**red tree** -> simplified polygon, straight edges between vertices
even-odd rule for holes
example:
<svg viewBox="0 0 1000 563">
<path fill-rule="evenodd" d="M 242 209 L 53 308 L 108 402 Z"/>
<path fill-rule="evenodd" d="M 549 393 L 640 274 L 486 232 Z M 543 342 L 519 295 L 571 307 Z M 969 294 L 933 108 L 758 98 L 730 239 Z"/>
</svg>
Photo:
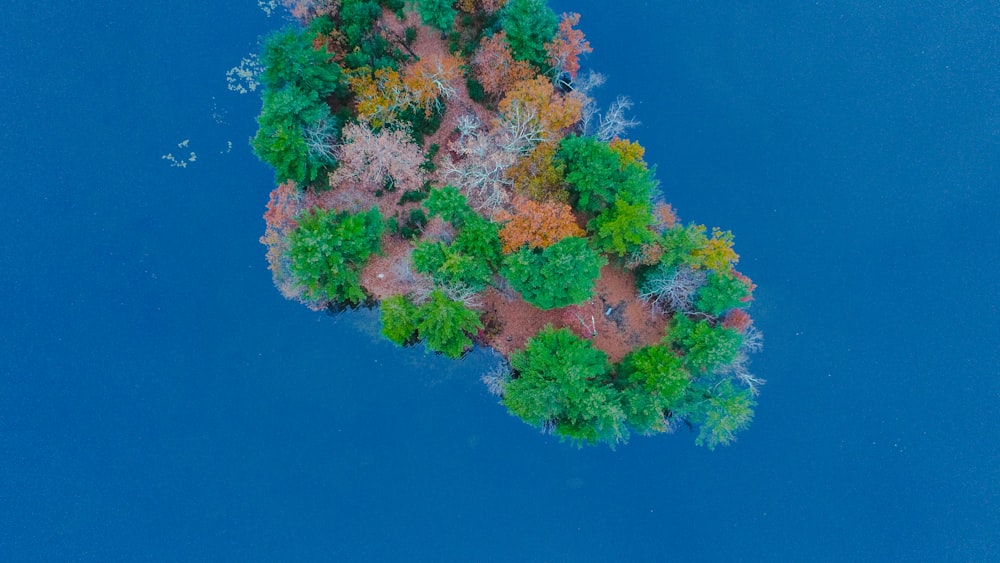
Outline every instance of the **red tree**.
<svg viewBox="0 0 1000 563">
<path fill-rule="evenodd" d="M 344 128 L 342 135 L 344 142 L 338 149 L 338 160 L 340 165 L 330 179 L 331 186 L 335 187 L 344 182 L 358 183 L 368 190 L 376 190 L 386 187 L 385 183 L 389 178 L 398 189 L 405 191 L 419 188 L 423 184 L 424 174 L 420 167 L 424 158 L 419 147 L 412 142 L 407 134 L 400 130 L 382 129 L 379 133 L 375 133 L 365 124 L 350 124 Z"/>
<path fill-rule="evenodd" d="M 582 31 L 573 27 L 579 23 L 580 15 L 576 13 L 564 13 L 560 22 L 557 33 L 553 41 L 545 45 L 549 58 L 549 62 L 557 72 L 567 72 L 574 81 L 580 69 L 579 56 L 584 53 L 593 52 Z"/>
<path fill-rule="evenodd" d="M 473 59 L 473 67 L 475 78 L 482 84 L 485 91 L 497 99 L 501 98 L 514 83 L 531 78 L 536 74 L 526 61 L 515 61 L 507 41 L 506 32 L 502 31 L 489 38 L 484 38 Z"/>
</svg>

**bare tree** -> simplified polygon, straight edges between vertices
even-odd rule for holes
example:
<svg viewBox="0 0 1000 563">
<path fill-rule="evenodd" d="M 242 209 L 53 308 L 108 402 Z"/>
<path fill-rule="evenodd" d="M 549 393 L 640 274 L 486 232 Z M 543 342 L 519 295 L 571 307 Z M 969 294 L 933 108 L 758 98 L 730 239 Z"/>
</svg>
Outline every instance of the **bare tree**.
<svg viewBox="0 0 1000 563">
<path fill-rule="evenodd" d="M 693 307 L 693 298 L 698 289 L 705 283 L 706 275 L 703 271 L 694 270 L 687 266 L 683 266 L 676 268 L 668 268 L 661 265 L 657 267 L 642 286 L 639 297 L 644 301 L 651 304 L 654 308 L 663 312 L 671 311 L 675 312 L 690 313 Z"/>
<path fill-rule="evenodd" d="M 594 134 L 596 138 L 602 141 L 608 141 L 616 137 L 621 138 L 626 131 L 639 125 L 639 121 L 633 118 L 626 116 L 626 112 L 633 107 L 633 103 L 627 96 L 619 96 L 609 107 L 607 111 L 602 115 L 600 115 L 596 131 Z"/>
<path fill-rule="evenodd" d="M 511 381 L 512 370 L 508 361 L 502 358 L 494 367 L 480 378 L 482 382 L 486 385 L 490 394 L 502 398 L 504 395 L 505 386 Z"/>
</svg>

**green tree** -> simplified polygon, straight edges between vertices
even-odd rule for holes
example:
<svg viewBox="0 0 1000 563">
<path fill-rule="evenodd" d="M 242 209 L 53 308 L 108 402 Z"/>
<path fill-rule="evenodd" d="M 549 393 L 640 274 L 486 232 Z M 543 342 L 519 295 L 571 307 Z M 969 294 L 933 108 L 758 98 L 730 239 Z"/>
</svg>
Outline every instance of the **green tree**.
<svg viewBox="0 0 1000 563">
<path fill-rule="evenodd" d="M 500 226 L 474 214 L 462 223 L 463 225 L 454 241 L 453 245 L 457 251 L 475 257 L 492 269 L 499 267 L 502 256 L 501 252 L 502 246 L 499 236 Z"/>
<path fill-rule="evenodd" d="M 691 375 L 685 368 L 682 360 L 673 354 L 667 347 L 660 345 L 652 345 L 633 350 L 625 356 L 617 368 L 620 383 L 624 385 L 624 406 L 629 424 L 635 430 L 642 433 L 662 432 L 666 430 L 666 412 L 673 409 L 683 396 L 691 380 Z"/>
<path fill-rule="evenodd" d="M 750 389 L 739 389 L 727 378 L 711 386 L 700 385 L 690 388 L 685 405 L 678 409 L 677 414 L 690 423 L 699 425 L 699 433 L 696 439 L 696 444 L 714 450 L 717 445 L 729 445 L 736 440 L 736 433 L 748 427 L 753 418 L 756 404 Z"/>
<path fill-rule="evenodd" d="M 614 444 L 627 438 L 628 433 L 620 393 L 610 382 L 606 355 L 565 328 L 555 329 L 549 325 L 528 341 L 524 348 L 511 354 L 509 363 L 518 375 L 504 387 L 503 403 L 511 413 L 533 426 L 552 429 L 557 435 L 582 443 L 604 442 Z"/>
<path fill-rule="evenodd" d="M 684 265 L 698 269 L 702 264 L 702 258 L 695 252 L 706 247 L 708 242 L 705 226 L 691 224 L 687 226 L 676 225 L 665 231 L 662 237 L 661 244 L 664 252 L 660 262 L 667 267 L 678 267 Z"/>
<path fill-rule="evenodd" d="M 288 28 L 270 34 L 264 41 L 264 50 L 261 60 L 265 70 L 261 76 L 262 82 L 267 90 L 279 90 L 290 85 L 295 86 L 307 93 L 316 93 L 319 98 L 323 98 L 335 92 L 342 91 L 343 86 L 341 69 L 327 53 L 314 49 L 312 43 L 316 33 L 292 28 Z"/>
<path fill-rule="evenodd" d="M 381 14 L 381 8 L 377 0 L 342 0 L 339 15 L 339 24 L 336 26 L 346 41 L 345 55 L 343 60 L 346 67 L 353 69 L 367 69 L 372 71 L 382 68 L 396 68 L 402 55 L 391 50 L 391 45 L 380 33 L 376 22 Z"/>
<path fill-rule="evenodd" d="M 467 220 L 477 215 L 469 205 L 466 197 L 453 185 L 431 190 L 427 199 L 426 206 L 432 216 L 440 216 L 444 221 L 448 221 L 457 228 L 461 228 Z"/>
<path fill-rule="evenodd" d="M 607 263 L 606 259 L 591 248 L 585 239 L 577 237 L 568 237 L 542 250 L 524 247 L 506 257 L 501 270 L 503 275 L 527 302 L 542 309 L 552 309 L 582 302 L 591 296 L 595 280 L 599 277 L 601 268 Z"/>
<path fill-rule="evenodd" d="M 652 213 L 649 201 L 630 203 L 620 196 L 614 203 L 591 221 L 588 227 L 595 235 L 595 243 L 599 249 L 623 257 L 641 246 L 654 240 L 655 236 L 651 228 L 656 223 Z"/>
<path fill-rule="evenodd" d="M 501 24 L 506 33 L 506 38 L 515 59 L 527 61 L 543 72 L 549 70 L 548 55 L 545 44 L 551 42 L 555 36 L 558 25 L 557 16 L 547 4 L 546 0 L 509 0 L 500 13 Z"/>
<path fill-rule="evenodd" d="M 382 325 L 381 332 L 386 338 L 399 345 L 405 345 L 411 342 L 417 330 L 418 308 L 408 299 L 402 295 L 393 295 L 382 300 L 380 307 L 380 317 Z"/>
<path fill-rule="evenodd" d="M 731 364 L 736 358 L 742 344 L 742 337 L 736 329 L 727 328 L 720 324 L 714 325 L 703 319 L 694 321 L 679 313 L 674 313 L 672 325 L 668 332 L 667 338 L 674 348 L 683 353 L 684 365 L 693 372 L 708 372 L 718 367 Z"/>
<path fill-rule="evenodd" d="M 487 263 L 478 257 L 459 251 L 455 245 L 446 245 L 440 242 L 425 241 L 418 244 L 415 248 L 412 256 L 415 270 L 430 275 L 435 282 L 442 285 L 462 287 L 477 291 L 483 290 L 490 281 L 492 273 Z"/>
<path fill-rule="evenodd" d="M 314 181 L 320 176 L 322 169 L 334 163 L 332 148 L 337 134 L 336 119 L 330 115 L 329 108 L 314 91 L 307 91 L 295 85 L 288 85 L 278 90 L 265 91 L 263 107 L 258 119 L 259 128 L 251 143 L 253 150 L 259 158 L 273 167 L 278 181 L 294 180 L 298 185 Z"/>
<path fill-rule="evenodd" d="M 652 171 L 645 168 L 640 162 L 630 161 L 623 164 L 620 153 L 607 144 L 592 137 L 571 136 L 564 137 L 560 143 L 556 158 L 564 167 L 566 180 L 576 198 L 576 209 L 598 214 L 618 199 L 631 204 L 648 204 L 650 196 L 656 184 Z"/>
<path fill-rule="evenodd" d="M 457 13 L 452 4 L 452 0 L 417 0 L 419 14 L 423 23 L 436 28 L 443 32 L 447 32 L 451 30 Z"/>
<path fill-rule="evenodd" d="M 419 335 L 425 342 L 428 348 L 452 358 L 460 357 L 464 351 L 473 345 L 470 336 L 483 327 L 478 313 L 466 308 L 462 303 L 449 299 L 441 289 L 435 289 L 430 295 L 427 301 L 420 306 L 417 315 L 417 330 Z"/>
<path fill-rule="evenodd" d="M 297 226 L 289 235 L 290 272 L 295 283 L 303 288 L 303 297 L 317 303 L 336 302 L 359 303 L 365 296 L 359 282 L 359 272 L 372 253 L 379 252 L 383 223 L 377 208 L 365 213 L 351 214 L 314 208 L 297 217 Z"/>
<path fill-rule="evenodd" d="M 699 310 L 715 317 L 719 317 L 724 312 L 735 307 L 745 307 L 749 304 L 744 301 L 750 294 L 750 290 L 746 283 L 729 273 L 721 274 L 710 270 L 707 275 L 707 283 L 698 290 L 693 305 Z"/>
</svg>

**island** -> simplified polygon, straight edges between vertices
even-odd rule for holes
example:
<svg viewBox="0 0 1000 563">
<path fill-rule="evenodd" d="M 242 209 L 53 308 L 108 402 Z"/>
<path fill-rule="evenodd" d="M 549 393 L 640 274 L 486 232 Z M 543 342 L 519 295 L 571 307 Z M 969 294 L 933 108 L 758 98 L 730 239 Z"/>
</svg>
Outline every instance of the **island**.
<svg viewBox="0 0 1000 563">
<path fill-rule="evenodd" d="M 263 242 L 275 285 L 284 296 L 318 311 L 377 305 L 384 337 L 403 347 L 420 343 L 433 352 L 457 359 L 477 344 L 495 349 L 505 361 L 481 379 L 510 412 L 530 425 L 578 444 L 620 444 L 634 434 L 651 435 L 688 427 L 696 432 L 695 442 L 710 448 L 730 444 L 751 421 L 762 379 L 748 371 L 748 355 L 760 349 L 762 340 L 747 311 L 755 285 L 738 270 L 732 232 L 682 221 L 664 200 L 642 146 L 625 135 L 637 122 L 628 114 L 633 103 L 623 96 L 602 109 L 592 96 L 604 76 L 581 70 L 580 56 L 591 51 L 575 13 L 558 15 L 542 0 L 284 0 L 297 23 L 268 35 L 260 55 L 263 102 L 251 148 L 276 171 L 276 186 L 267 205 Z"/>
</svg>

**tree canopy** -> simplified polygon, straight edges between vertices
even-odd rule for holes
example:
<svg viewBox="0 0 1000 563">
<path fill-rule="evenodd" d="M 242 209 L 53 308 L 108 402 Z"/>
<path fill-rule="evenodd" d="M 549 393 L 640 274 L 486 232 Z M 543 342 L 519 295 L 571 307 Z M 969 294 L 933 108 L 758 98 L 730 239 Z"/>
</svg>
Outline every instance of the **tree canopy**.
<svg viewBox="0 0 1000 563">
<path fill-rule="evenodd" d="M 502 274 L 527 302 L 542 309 L 551 309 L 582 302 L 591 296 L 595 280 L 599 277 L 601 268 L 606 264 L 606 260 L 590 247 L 586 239 L 577 237 L 567 237 L 546 248 L 538 250 L 524 247 L 504 258 Z"/>
<path fill-rule="evenodd" d="M 555 329 L 550 325 L 529 340 L 524 348 L 511 354 L 510 363 L 518 376 L 505 386 L 503 402 L 512 413 L 531 425 L 549 429 L 560 436 L 584 443 L 606 442 L 613 444 L 626 438 L 625 414 L 620 404 L 618 392 L 611 383 L 606 355 L 567 329 Z"/>
<path fill-rule="evenodd" d="M 266 261 L 281 294 L 317 310 L 378 301 L 382 335 L 402 347 L 422 342 L 428 351 L 458 359 L 476 343 L 496 349 L 505 359 L 484 380 L 512 414 L 543 430 L 579 444 L 621 444 L 631 436 L 694 429 L 697 443 L 711 448 L 729 444 L 750 423 L 762 380 L 750 373 L 748 355 L 760 349 L 762 335 L 748 312 L 756 285 L 736 268 L 739 261 L 732 232 L 680 220 L 672 206 L 662 201 L 655 167 L 646 163 L 644 146 L 624 136 L 638 122 L 627 114 L 633 102 L 621 95 L 602 112 L 592 94 L 605 80 L 580 58 L 592 50 L 574 12 L 556 16 L 545 0 L 282 0 L 300 25 L 279 29 L 264 40 L 257 65 L 240 65 L 240 78 L 262 82 L 262 105 L 251 147 L 274 170 L 278 183 L 264 212 Z"/>
</svg>

